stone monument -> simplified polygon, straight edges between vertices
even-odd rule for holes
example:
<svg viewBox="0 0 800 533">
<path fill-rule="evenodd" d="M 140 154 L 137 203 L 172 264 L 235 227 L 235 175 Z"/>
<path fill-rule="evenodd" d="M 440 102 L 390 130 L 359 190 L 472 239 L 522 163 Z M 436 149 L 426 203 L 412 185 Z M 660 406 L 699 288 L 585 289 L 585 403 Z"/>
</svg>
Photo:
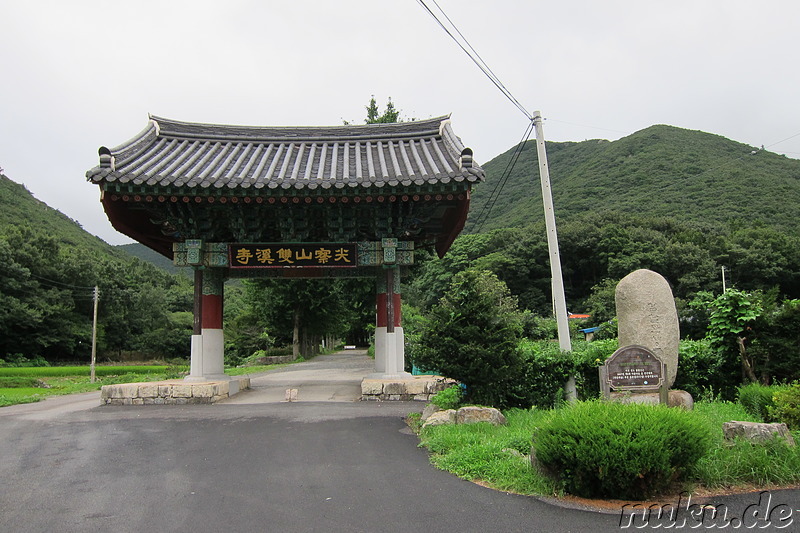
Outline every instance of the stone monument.
<svg viewBox="0 0 800 533">
<path fill-rule="evenodd" d="M 646 269 L 641 269 L 633 272 L 621 280 L 616 289 L 615 296 L 618 324 L 619 348 L 634 345 L 643 346 L 655 354 L 666 366 L 666 386 L 670 387 L 674 384 L 677 372 L 680 335 L 677 312 L 673 295 L 670 286 L 664 277 L 657 273 Z"/>
</svg>

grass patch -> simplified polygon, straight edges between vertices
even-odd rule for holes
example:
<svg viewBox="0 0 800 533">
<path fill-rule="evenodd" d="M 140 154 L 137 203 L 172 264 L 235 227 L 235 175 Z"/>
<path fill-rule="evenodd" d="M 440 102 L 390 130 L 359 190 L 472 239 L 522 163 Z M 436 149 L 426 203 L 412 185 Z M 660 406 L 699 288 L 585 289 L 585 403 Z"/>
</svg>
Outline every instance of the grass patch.
<svg viewBox="0 0 800 533">
<path fill-rule="evenodd" d="M 11 388 L 34 387 L 39 387 L 40 385 L 39 380 L 35 378 L 25 377 L 0 377 L 0 388 Z"/>
<path fill-rule="evenodd" d="M 751 413 L 741 405 L 728 402 L 697 402 L 694 409 L 706 419 L 709 431 L 715 440 L 715 444 L 709 453 L 698 462 L 693 476 L 697 482 L 708 488 L 716 489 L 750 485 L 764 486 L 771 485 L 788 485 L 800 482 L 800 447 L 791 448 L 781 441 L 774 441 L 763 444 L 755 444 L 739 439 L 734 444 L 724 443 L 722 428 L 724 422 L 735 420 L 739 421 L 762 422 L 760 418 Z M 799 442 L 800 432 L 793 432 L 794 439 Z"/>
<path fill-rule="evenodd" d="M 103 385 L 138 382 L 157 381 L 179 377 L 172 368 L 164 366 L 160 367 L 141 367 L 124 366 L 120 367 L 102 367 L 106 368 L 116 368 L 120 370 L 139 370 L 143 368 L 161 368 L 170 370 L 156 373 L 126 372 L 113 375 L 102 375 L 92 384 L 88 372 L 84 375 L 66 375 L 44 376 L 37 378 L 7 377 L 0 377 L 0 407 L 24 403 L 36 402 L 50 396 L 65 395 L 99 390 Z M 32 381 L 47 386 L 34 387 L 26 386 L 25 380 Z M 77 368 L 75 367 L 49 367 L 35 370 L 42 370 L 62 368 Z M 23 370 L 26 368 L 0 369 L 1 370 Z"/>
<path fill-rule="evenodd" d="M 48 389 L 33 387 L 14 387 L 12 388 L 0 388 L 0 407 L 11 405 L 36 402 L 44 398 L 47 393 Z"/>
<path fill-rule="evenodd" d="M 551 411 L 547 410 L 512 410 L 504 412 L 509 424 L 495 427 L 487 423 L 467 425 L 447 425 L 430 427 L 420 432 L 420 445 L 428 448 L 432 465 L 468 480 L 482 482 L 496 489 L 529 495 L 548 495 L 559 494 L 560 490 L 556 484 L 531 467 L 528 456 L 531 446 L 531 439 L 536 427 L 542 424 Z M 773 442 L 762 445 L 739 441 L 732 445 L 723 442 L 722 423 L 733 420 L 761 422 L 740 405 L 728 402 L 696 402 L 695 410 L 705 422 L 707 431 L 712 438 L 711 449 L 686 476 L 687 486 L 697 488 L 750 490 L 754 486 L 791 486 L 800 483 L 800 446 L 791 449 L 781 442 Z M 800 432 L 794 431 L 794 438 L 800 444 Z"/>
<path fill-rule="evenodd" d="M 61 367 L 8 367 L 0 368 L 0 377 L 40 377 L 75 376 L 90 376 L 90 366 L 65 366 Z M 187 371 L 189 367 L 184 365 L 174 366 L 163 365 L 127 366 L 96 366 L 95 373 L 97 377 L 127 374 L 165 374 L 174 371 Z"/>
<path fill-rule="evenodd" d="M 497 489 L 510 491 L 522 494 L 551 494 L 556 492 L 554 484 L 532 470 L 527 456 L 530 452 L 532 435 L 535 427 L 548 413 L 542 409 L 529 411 L 512 409 L 504 413 L 509 423 L 505 426 L 493 426 L 487 423 L 464 425 L 447 425 L 428 428 L 421 432 L 421 444 L 427 447 L 431 453 L 431 462 L 437 467 L 455 474 L 465 479 L 484 482 Z"/>
</svg>

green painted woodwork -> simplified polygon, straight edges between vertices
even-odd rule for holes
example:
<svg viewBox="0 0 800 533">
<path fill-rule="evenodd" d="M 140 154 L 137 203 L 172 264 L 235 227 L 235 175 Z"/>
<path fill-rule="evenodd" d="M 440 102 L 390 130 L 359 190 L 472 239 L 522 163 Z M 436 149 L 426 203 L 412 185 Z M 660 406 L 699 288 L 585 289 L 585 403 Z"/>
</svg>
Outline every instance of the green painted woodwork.
<svg viewBox="0 0 800 533">
<path fill-rule="evenodd" d="M 223 294 L 223 287 L 226 276 L 227 270 L 218 268 L 208 268 L 203 271 L 202 295 L 216 295 L 218 296 Z"/>
</svg>

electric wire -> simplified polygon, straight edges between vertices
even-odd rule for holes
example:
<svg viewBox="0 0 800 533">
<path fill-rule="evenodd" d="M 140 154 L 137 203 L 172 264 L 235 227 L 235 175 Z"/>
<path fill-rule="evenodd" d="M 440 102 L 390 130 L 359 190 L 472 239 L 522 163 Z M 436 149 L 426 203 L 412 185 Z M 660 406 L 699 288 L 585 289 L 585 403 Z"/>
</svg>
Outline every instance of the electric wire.
<svg viewBox="0 0 800 533">
<path fill-rule="evenodd" d="M 486 201 L 482 207 L 475 221 L 476 229 L 475 233 L 480 233 L 502 191 L 522 152 L 526 143 L 529 139 L 534 127 L 532 122 L 530 122 L 509 161 Z"/>
<path fill-rule="evenodd" d="M 800 136 L 800 132 L 798 133 L 790 136 L 780 141 L 778 141 L 767 146 L 763 149 L 769 148 L 776 145 L 792 139 L 796 137 Z M 794 153 L 796 152 L 792 152 L 790 153 Z"/>
<path fill-rule="evenodd" d="M 483 60 L 435 0 L 432 0 L 435 5 L 462 40 L 459 40 L 426 3 L 424 0 L 416 0 L 432 17 L 436 22 L 467 55 L 487 77 L 506 97 L 512 104 L 530 120 L 533 120 L 533 117 L 518 100 L 504 85 Z"/>
<path fill-rule="evenodd" d="M 67 288 L 78 289 L 94 289 L 94 286 L 83 286 L 73 285 L 53 280 L 39 276 L 29 271 L 29 275 L 40 280 L 56 285 L 60 285 Z"/>
</svg>

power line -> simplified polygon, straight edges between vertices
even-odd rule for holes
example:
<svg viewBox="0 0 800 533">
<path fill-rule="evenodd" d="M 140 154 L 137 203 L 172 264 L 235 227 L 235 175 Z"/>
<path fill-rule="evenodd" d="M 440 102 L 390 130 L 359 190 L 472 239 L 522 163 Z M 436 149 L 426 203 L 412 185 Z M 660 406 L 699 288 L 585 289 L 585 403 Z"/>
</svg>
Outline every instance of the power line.
<svg viewBox="0 0 800 533">
<path fill-rule="evenodd" d="M 456 43 L 489 79 L 512 103 L 521 112 L 532 122 L 533 117 L 505 86 L 489 67 L 435 0 L 431 0 L 458 36 L 456 36 L 423 0 L 416 0 L 434 19 L 437 23 Z"/>
<path fill-rule="evenodd" d="M 53 280 L 39 276 L 29 271 L 30 276 L 49 283 L 62 286 L 66 288 L 77 289 L 86 289 L 90 290 L 94 289 L 94 286 L 81 286 L 73 285 Z"/>
<path fill-rule="evenodd" d="M 780 141 L 773 143 L 765 147 L 765 148 L 769 148 L 778 144 L 780 144 L 784 142 L 794 138 L 800 136 L 800 132 L 796 134 L 792 135 L 789 137 Z"/>
<path fill-rule="evenodd" d="M 520 142 L 516 146 L 514 151 L 502 174 L 476 218 L 476 233 L 480 233 L 504 187 L 520 156 L 526 142 L 527 142 L 534 127 L 532 120 L 525 131 Z"/>
</svg>

